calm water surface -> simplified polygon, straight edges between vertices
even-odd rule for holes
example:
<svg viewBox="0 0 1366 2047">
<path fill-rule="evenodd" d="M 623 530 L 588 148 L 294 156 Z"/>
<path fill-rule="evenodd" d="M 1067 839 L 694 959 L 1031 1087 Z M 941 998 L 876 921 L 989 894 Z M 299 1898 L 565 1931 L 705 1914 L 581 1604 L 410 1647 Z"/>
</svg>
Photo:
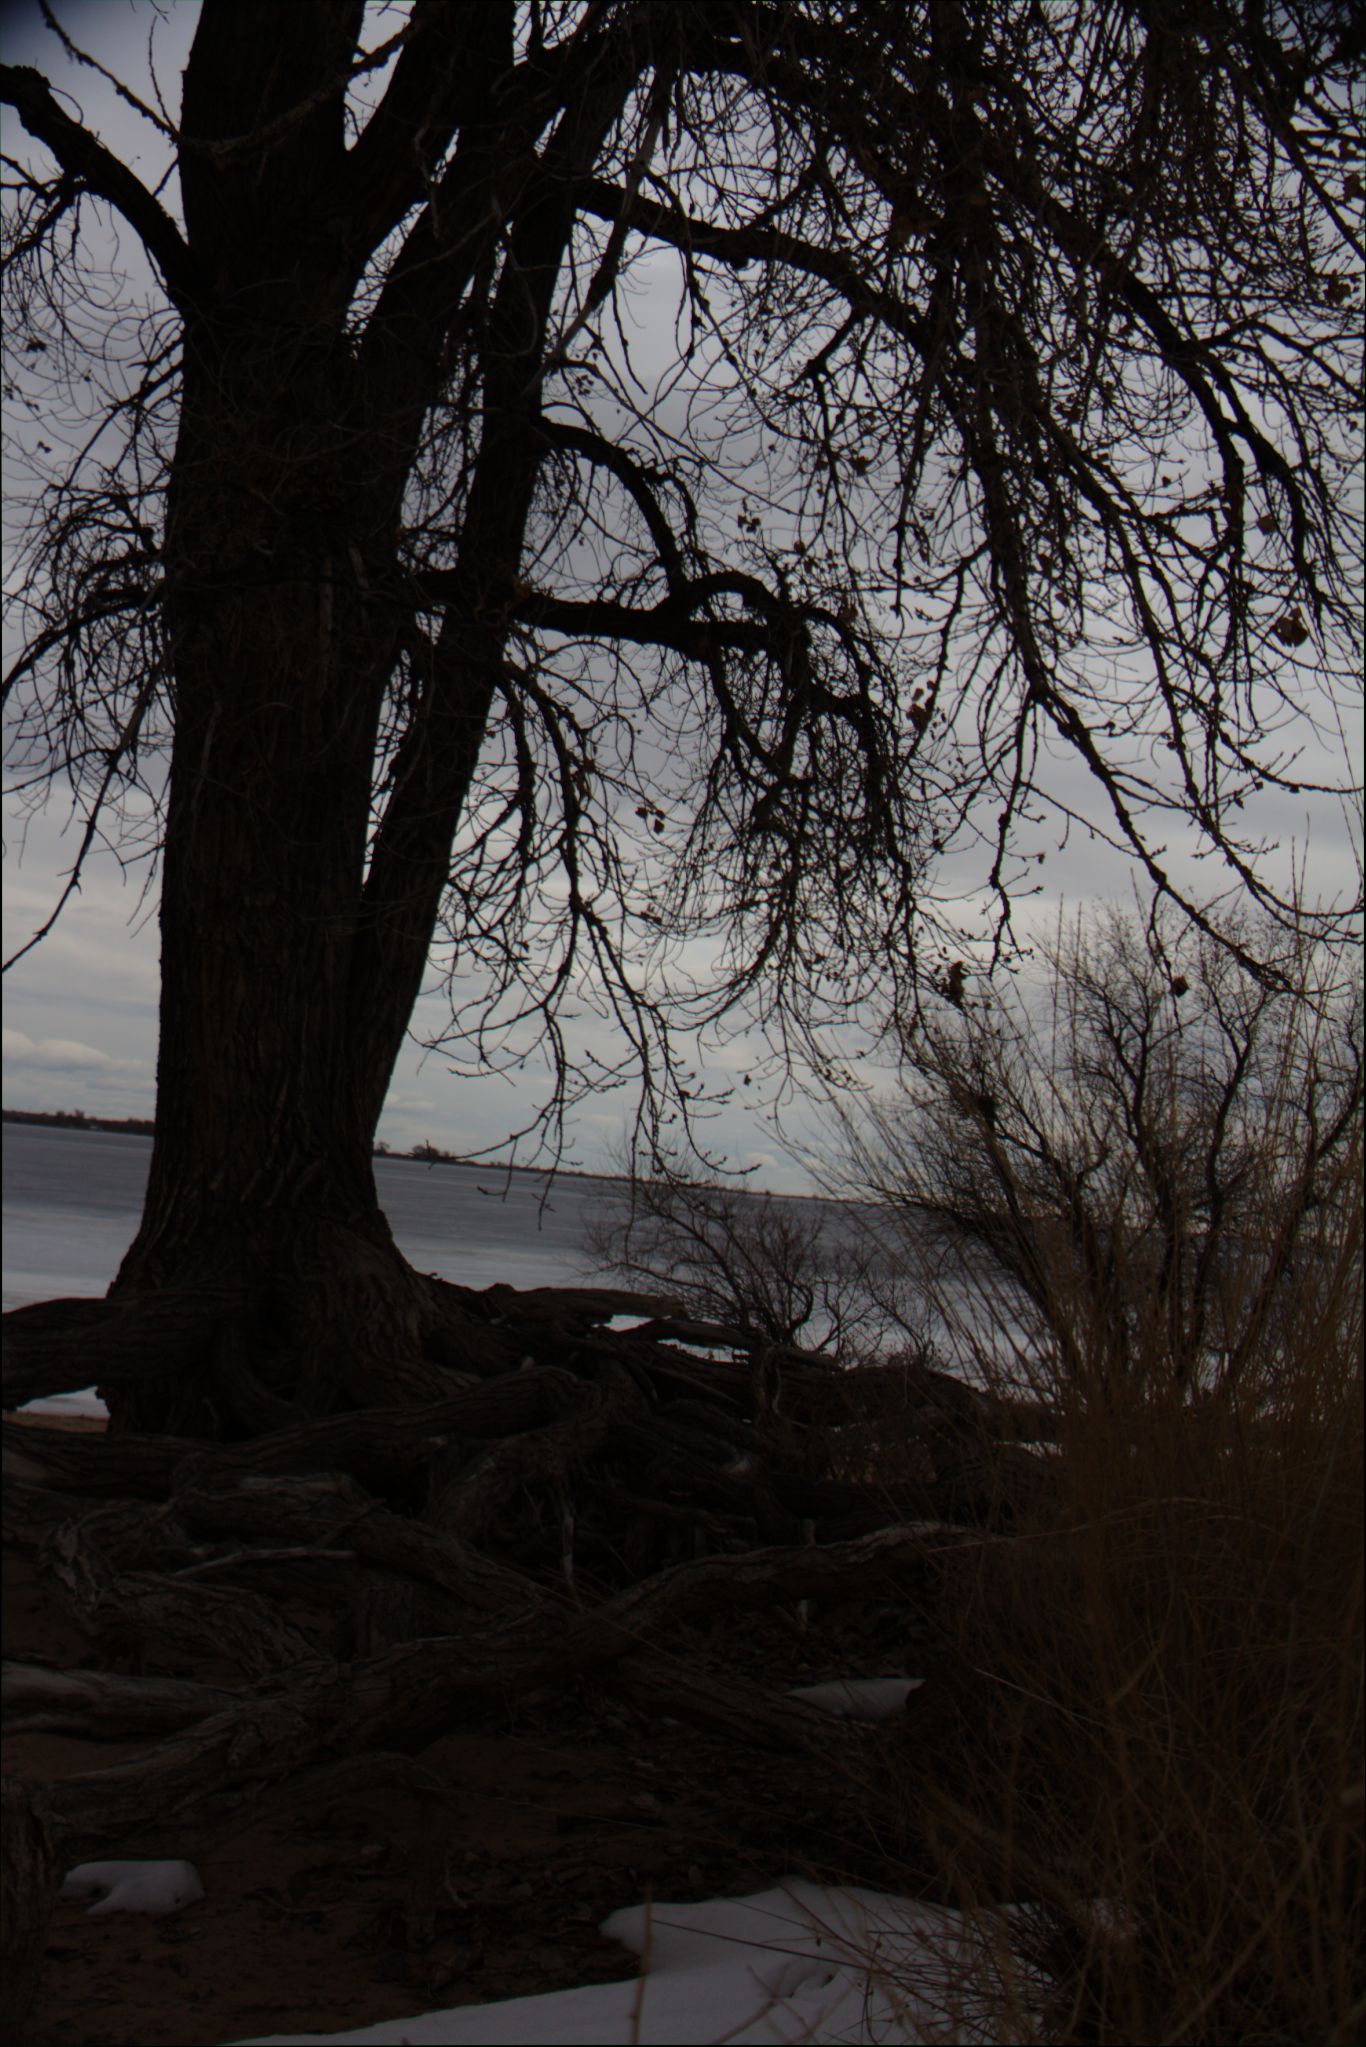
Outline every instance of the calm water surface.
<svg viewBox="0 0 1366 2047">
<path fill-rule="evenodd" d="M 380 1200 L 401 1250 L 418 1269 L 478 1288 L 499 1282 L 522 1288 L 558 1284 L 611 1283 L 587 1245 L 587 1226 L 626 1212 L 626 1182 L 603 1178 L 562 1176 L 547 1190 L 544 1180 L 528 1173 L 509 1176 L 490 1168 L 380 1158 L 374 1162 Z M 137 1135 L 7 1123 L 3 1127 L 3 1308 L 64 1296 L 100 1296 L 110 1284 L 138 1226 L 150 1160 L 151 1138 Z M 863 1229 L 857 1212 L 819 1202 L 831 1241 Z M 97 1406 L 90 1394 L 43 1401 L 42 1406 L 87 1411 Z"/>
<path fill-rule="evenodd" d="M 592 1280 L 595 1268 L 582 1238 L 587 1217 L 620 1200 L 619 1182 L 563 1177 L 545 1194 L 544 1182 L 530 1175 L 505 1176 L 486 1168 L 378 1158 L 375 1163 L 380 1200 L 400 1246 L 414 1266 L 460 1283 L 482 1287 L 498 1281 L 521 1287 Z M 138 1225 L 150 1159 L 151 1139 L 143 1136 L 7 1123 L 3 1127 L 3 1309 L 59 1295 L 101 1295 L 110 1283 Z"/>
</svg>

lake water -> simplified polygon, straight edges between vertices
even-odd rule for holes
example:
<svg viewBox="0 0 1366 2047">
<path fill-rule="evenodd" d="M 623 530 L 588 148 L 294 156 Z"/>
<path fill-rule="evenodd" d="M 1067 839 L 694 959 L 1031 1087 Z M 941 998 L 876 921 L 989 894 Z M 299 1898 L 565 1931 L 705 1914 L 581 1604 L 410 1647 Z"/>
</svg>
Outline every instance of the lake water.
<svg viewBox="0 0 1366 2047">
<path fill-rule="evenodd" d="M 374 1162 L 379 1197 L 399 1246 L 416 1268 L 479 1289 L 499 1282 L 522 1288 L 559 1284 L 622 1284 L 602 1269 L 587 1241 L 588 1225 L 626 1213 L 626 1182 L 603 1178 L 562 1176 L 548 1187 L 542 1177 L 481 1167 L 380 1158 Z M 102 1296 L 138 1228 L 151 1152 L 150 1137 L 7 1122 L 3 1127 L 3 1308 L 64 1296 Z M 867 1245 L 868 1212 L 828 1202 L 796 1202 L 792 1208 L 818 1213 L 822 1244 Z M 93 1397 L 82 1394 L 36 1404 L 60 1410 L 101 1411 Z M 807 1340 L 819 1338 L 814 1324 Z"/>
<path fill-rule="evenodd" d="M 477 1288 L 500 1282 L 520 1287 L 591 1281 L 596 1272 L 583 1238 L 588 1216 L 621 1203 L 620 1182 L 562 1177 L 550 1187 L 530 1174 L 505 1175 L 487 1168 L 380 1158 L 374 1161 L 380 1200 L 401 1250 L 417 1268 Z M 64 1295 L 101 1295 L 109 1285 L 138 1225 L 150 1159 L 151 1139 L 138 1135 L 8 1123 L 3 1125 L 3 1308 Z"/>
</svg>

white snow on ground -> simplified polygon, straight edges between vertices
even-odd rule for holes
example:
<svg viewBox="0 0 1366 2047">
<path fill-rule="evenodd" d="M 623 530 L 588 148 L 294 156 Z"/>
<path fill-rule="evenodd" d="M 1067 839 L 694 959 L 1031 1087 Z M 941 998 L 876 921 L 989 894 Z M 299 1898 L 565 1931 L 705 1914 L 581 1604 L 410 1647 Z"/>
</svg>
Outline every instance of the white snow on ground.
<svg viewBox="0 0 1366 2047">
<path fill-rule="evenodd" d="M 601 1931 L 641 1958 L 638 1974 L 621 1981 L 483 2005 L 454 2007 L 332 2033 L 259 2036 L 237 2047 L 287 2047 L 287 2043 L 384 2043 L 387 2047 L 636 2047 L 707 2047 L 710 2042 L 762 2047 L 971 2047 L 1036 2033 L 1041 1979 L 1022 1973 L 1010 1955 L 1011 1912 L 979 1915 L 975 1923 L 948 1909 L 860 1888 L 825 1888 L 794 1878 L 750 1897 L 689 1904 L 654 1903 L 621 1909 L 604 1920 Z M 206 1896 L 191 1862 L 115 1860 L 82 1864 L 68 1873 L 60 1890 L 65 1898 L 95 1897 L 87 1915 L 176 1912 Z M 918 1680 L 849 1680 L 805 1689 L 792 1696 L 832 1695 L 834 1711 L 865 1718 L 898 1709 Z"/>
<path fill-rule="evenodd" d="M 641 1958 L 638 1976 L 617 1982 L 478 2006 L 455 2007 L 335 2033 L 261 2036 L 239 2047 L 286 2047 L 286 2043 L 391 2043 L 397 2047 L 596 2047 L 687 2047 L 721 2042 L 788 2047 L 788 2043 L 877 2043 L 877 2047 L 971 2047 L 1003 2038 L 1001 2011 L 961 1988 L 965 1980 L 993 1976 L 989 1953 L 1004 1954 L 1008 1933 L 1006 1918 L 985 1919 L 974 1929 L 956 1912 L 858 1888 L 824 1888 L 792 1878 L 769 1891 L 734 1900 L 636 1906 L 610 1914 L 601 1931 Z M 206 1896 L 197 1871 L 190 1862 L 114 1860 L 83 1864 L 69 1872 L 60 1889 L 64 1898 L 96 1897 L 87 1917 L 125 1912 L 172 1914 Z"/>
<path fill-rule="evenodd" d="M 837 1680 L 789 1690 L 787 1696 L 837 1716 L 866 1721 L 875 1721 L 893 1718 L 902 1711 L 910 1693 L 921 1686 L 925 1680 L 917 1678 L 882 1678 L 878 1679 Z"/>
<path fill-rule="evenodd" d="M 658 1903 L 621 1910 L 604 1921 L 602 1931 L 642 1957 L 637 1979 L 474 2007 L 458 2007 L 331 2034 L 265 2035 L 238 2047 L 286 2047 L 286 2043 L 409 2043 L 411 2047 L 666 2047 L 729 2043 L 877 2043 L 877 2047 L 943 2047 L 1019 2036 L 979 1999 L 966 2000 L 951 1987 L 979 1944 L 957 1913 L 862 1889 L 827 1889 L 796 1879 L 747 1898 L 686 1905 Z"/>
<path fill-rule="evenodd" d="M 97 1897 L 86 1916 L 131 1912 L 163 1915 L 174 1913 L 206 1896 L 196 1866 L 185 1860 L 135 1861 L 112 1860 L 87 1863 L 72 1869 L 63 1881 L 60 1894 L 64 1898 Z"/>
</svg>

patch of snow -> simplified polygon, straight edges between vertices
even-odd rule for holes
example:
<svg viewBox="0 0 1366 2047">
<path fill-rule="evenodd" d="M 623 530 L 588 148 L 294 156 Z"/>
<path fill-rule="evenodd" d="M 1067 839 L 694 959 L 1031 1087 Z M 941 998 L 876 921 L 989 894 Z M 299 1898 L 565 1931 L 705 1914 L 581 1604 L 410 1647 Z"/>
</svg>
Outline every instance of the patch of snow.
<svg viewBox="0 0 1366 2047">
<path fill-rule="evenodd" d="M 174 1913 L 206 1896 L 196 1866 L 185 1860 L 137 1861 L 112 1860 L 82 1864 L 72 1869 L 64 1879 L 60 1894 L 64 1899 L 97 1896 L 86 1917 L 129 1911 L 162 1915 Z"/>
<path fill-rule="evenodd" d="M 920 1678 L 876 1678 L 878 1679 L 836 1680 L 798 1688 L 788 1692 L 786 1696 L 806 1703 L 833 1715 L 864 1721 L 878 1721 L 893 1718 L 902 1711 L 908 1695 L 924 1683 Z"/>
<path fill-rule="evenodd" d="M 922 2043 L 986 2043 L 1003 2038 L 1001 2011 L 961 1986 L 978 1975 L 991 1942 L 1004 1949 L 1007 1921 L 973 1931 L 956 1912 L 862 1889 L 826 1889 L 795 1879 L 744 1899 L 628 1907 L 609 1916 L 601 1930 L 642 1957 L 638 1979 L 413 2016 L 336 2034 L 263 2036 L 239 2047 L 299 2047 L 299 2043 L 376 2043 L 376 2047 L 622 2047 L 701 2047 L 714 2042 L 784 2047 L 784 2043 L 878 2043 L 878 2047 L 922 2047 Z"/>
</svg>

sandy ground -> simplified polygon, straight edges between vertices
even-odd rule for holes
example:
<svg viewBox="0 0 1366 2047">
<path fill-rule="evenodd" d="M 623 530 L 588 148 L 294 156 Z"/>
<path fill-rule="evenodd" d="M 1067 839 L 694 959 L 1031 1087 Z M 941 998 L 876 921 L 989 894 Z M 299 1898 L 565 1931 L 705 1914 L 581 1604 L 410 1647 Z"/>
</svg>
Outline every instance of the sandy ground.
<svg viewBox="0 0 1366 2047">
<path fill-rule="evenodd" d="M 452 2004 L 476 2003 L 635 1975 L 635 1959 L 596 1930 L 610 1911 L 653 1895 L 682 1900 L 744 1895 L 790 1873 L 891 1882 L 851 1821 L 840 1786 L 815 1783 L 810 1766 L 638 1713 L 591 1684 L 470 1715 L 417 1759 L 440 1779 L 446 1799 L 393 1784 L 272 1794 L 263 1807 L 212 1828 L 186 1823 L 109 1845 L 106 1854 L 186 1857 L 198 1866 L 207 1896 L 175 1917 L 88 1916 L 82 1902 L 56 1904 L 44 1978 L 28 2035 L 37 2047 L 190 2047 L 274 2031 L 324 2031 Z M 774 1688 L 907 1668 L 897 1616 L 820 1617 L 804 1636 L 788 1616 L 744 1616 L 727 1651 Z M 4 1554 L 5 1656 L 74 1668 L 97 1662 L 20 1554 Z M 6 1742 L 4 1769 L 42 1780 L 94 1769 L 137 1753 L 137 1743 L 96 1743 L 36 1732 Z M 230 1676 L 223 1668 L 178 1658 L 148 1674 Z M 44 1425 L 98 1429 L 99 1422 L 43 1417 Z"/>
</svg>

